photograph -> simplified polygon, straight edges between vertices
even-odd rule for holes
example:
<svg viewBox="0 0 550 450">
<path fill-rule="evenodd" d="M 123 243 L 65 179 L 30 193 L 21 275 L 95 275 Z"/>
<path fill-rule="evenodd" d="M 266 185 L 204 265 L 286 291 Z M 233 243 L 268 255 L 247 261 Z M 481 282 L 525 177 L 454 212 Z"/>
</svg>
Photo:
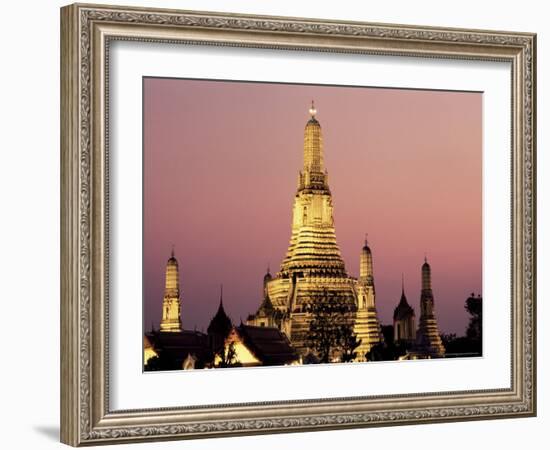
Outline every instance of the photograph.
<svg viewBox="0 0 550 450">
<path fill-rule="evenodd" d="M 209 369 L 391 361 L 430 360 L 433 365 L 443 358 L 474 358 L 483 356 L 482 301 L 482 92 L 441 90 L 152 77 L 143 77 L 143 371 Z"/>
</svg>

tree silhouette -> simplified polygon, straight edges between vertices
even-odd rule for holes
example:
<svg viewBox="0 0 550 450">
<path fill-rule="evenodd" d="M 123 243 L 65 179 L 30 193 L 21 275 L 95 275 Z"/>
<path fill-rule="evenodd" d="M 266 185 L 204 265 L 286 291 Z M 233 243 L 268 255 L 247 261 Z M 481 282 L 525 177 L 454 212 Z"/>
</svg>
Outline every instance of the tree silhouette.
<svg viewBox="0 0 550 450">
<path fill-rule="evenodd" d="M 382 325 L 381 330 L 384 338 L 383 341 L 373 345 L 365 355 L 367 361 L 383 361 L 396 360 L 405 355 L 412 345 L 411 343 L 403 342 L 394 342 L 394 329 L 393 325 Z"/>
<path fill-rule="evenodd" d="M 353 333 L 351 312 L 353 312 L 353 304 L 331 294 L 325 288 L 321 298 L 317 298 L 304 305 L 304 311 L 312 313 L 312 318 L 309 325 L 309 331 L 307 340 L 308 346 L 317 353 L 320 363 L 326 363 L 330 362 L 331 356 L 341 353 L 341 358 L 351 362 L 356 356 L 355 350 L 360 344 Z"/>
<path fill-rule="evenodd" d="M 482 333 L 482 298 L 478 295 L 476 298 L 472 292 L 470 297 L 466 300 L 465 304 L 465 308 L 467 312 L 471 315 L 470 321 L 468 327 L 466 331 L 466 336 L 474 341 L 481 341 Z"/>
<path fill-rule="evenodd" d="M 169 355 L 164 352 L 159 352 L 158 356 L 154 356 L 149 359 L 146 364 L 144 368 L 145 371 L 158 371 L 177 370 L 181 370 L 182 366 L 178 364 L 177 360 L 171 356 L 174 355 Z"/>
<path fill-rule="evenodd" d="M 219 364 L 218 362 L 218 367 L 223 368 L 233 367 L 237 367 L 241 365 L 238 361 L 236 355 L 235 342 L 232 342 L 228 345 L 222 346 L 216 354 L 220 359 Z"/>
<path fill-rule="evenodd" d="M 473 293 L 465 302 L 465 308 L 471 317 L 466 332 L 466 337 L 470 342 L 471 350 L 482 355 L 482 297 L 478 295 L 476 298 Z"/>
<path fill-rule="evenodd" d="M 342 352 L 341 358 L 342 362 L 350 362 L 354 361 L 357 356 L 357 352 L 355 350 L 362 344 L 362 340 L 357 338 L 356 334 L 353 333 L 353 328 L 349 325 L 345 325 L 340 328 L 340 332 L 339 341 Z"/>
<path fill-rule="evenodd" d="M 472 293 L 470 297 L 465 302 L 465 309 L 470 315 L 470 320 L 466 330 L 465 336 L 458 336 L 455 334 L 442 334 L 441 338 L 446 350 L 446 357 L 456 357 L 465 354 L 482 354 L 482 296 L 476 296 Z"/>
</svg>

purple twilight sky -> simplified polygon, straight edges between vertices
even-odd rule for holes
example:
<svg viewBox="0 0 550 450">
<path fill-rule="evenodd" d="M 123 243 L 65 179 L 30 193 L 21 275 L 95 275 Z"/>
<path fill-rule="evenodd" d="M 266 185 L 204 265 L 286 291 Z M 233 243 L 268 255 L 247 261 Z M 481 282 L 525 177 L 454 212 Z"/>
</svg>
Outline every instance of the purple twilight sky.
<svg viewBox="0 0 550 450">
<path fill-rule="evenodd" d="M 224 286 L 224 307 L 235 323 L 255 312 L 262 299 L 262 280 L 269 263 L 272 274 L 276 273 L 289 245 L 291 210 L 302 159 L 303 134 L 312 98 L 323 133 L 325 164 L 333 197 L 336 235 L 349 275 L 358 276 L 359 256 L 366 232 L 373 253 L 377 308 L 382 324 L 389 324 L 401 293 L 401 273 L 405 276 L 405 294 L 419 317 L 420 272 L 425 253 L 431 265 L 436 315 L 441 332 L 463 334 L 469 319 L 463 305 L 470 292 L 482 293 L 482 93 L 277 84 L 145 78 L 144 91 L 144 328 L 160 325 L 165 266 L 173 244 L 180 268 L 183 326 L 187 329 L 205 330 L 218 305 L 220 284 Z"/>
</svg>

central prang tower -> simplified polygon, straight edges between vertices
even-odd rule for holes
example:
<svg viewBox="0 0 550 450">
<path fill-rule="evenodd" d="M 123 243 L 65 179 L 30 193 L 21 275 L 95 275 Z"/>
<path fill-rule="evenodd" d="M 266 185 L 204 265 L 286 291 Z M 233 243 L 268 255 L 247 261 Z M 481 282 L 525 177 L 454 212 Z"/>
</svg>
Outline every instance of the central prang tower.
<svg viewBox="0 0 550 450">
<path fill-rule="evenodd" d="M 304 159 L 303 170 L 299 173 L 298 186 L 294 201 L 292 219 L 292 232 L 289 246 L 286 257 L 282 263 L 279 275 L 284 277 L 301 276 L 305 274 L 312 276 L 330 276 L 347 278 L 345 267 L 336 240 L 333 215 L 332 197 L 328 184 L 328 175 L 324 167 L 323 154 L 323 144 L 320 124 L 316 118 L 316 110 L 313 104 L 310 110 L 310 118 L 305 127 L 304 140 Z"/>
<path fill-rule="evenodd" d="M 317 112 L 312 101 L 309 111 L 310 117 L 305 127 L 303 152 L 304 156 L 303 167 L 298 176 L 298 185 L 293 205 L 290 245 L 279 271 L 274 278 L 265 281 L 264 299 L 262 306 L 268 301 L 274 310 L 275 323 L 287 336 L 298 352 L 303 355 L 308 353 L 307 339 L 312 316 L 307 310 L 307 305 L 313 302 L 327 300 L 336 301 L 350 306 L 352 313 L 351 318 L 358 338 L 362 339 L 361 354 L 357 359 L 362 360 L 365 352 L 381 340 L 380 329 L 375 310 L 371 259 L 371 273 L 368 283 L 366 277 L 359 285 L 358 280 L 348 275 L 337 243 L 334 224 L 332 197 L 328 182 L 328 174 L 324 166 L 321 126 L 316 116 Z M 249 317 L 249 323 L 261 325 L 259 318 L 268 312 L 260 306 L 257 314 Z M 359 328 L 356 324 L 358 310 L 366 311 L 361 316 Z M 366 313 L 369 309 L 368 319 Z"/>
</svg>

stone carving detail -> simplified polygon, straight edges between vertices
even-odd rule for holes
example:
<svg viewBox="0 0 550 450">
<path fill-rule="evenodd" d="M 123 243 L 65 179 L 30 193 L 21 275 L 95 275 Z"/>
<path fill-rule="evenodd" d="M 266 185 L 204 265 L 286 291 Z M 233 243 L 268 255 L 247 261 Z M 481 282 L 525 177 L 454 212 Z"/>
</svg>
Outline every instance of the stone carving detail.
<svg viewBox="0 0 550 450">
<path fill-rule="evenodd" d="M 533 160 L 533 44 L 530 36 L 464 31 L 451 31 L 365 24 L 342 24 L 280 19 L 210 16 L 187 13 L 156 13 L 84 8 L 80 10 L 80 154 L 79 258 L 80 326 L 79 340 L 80 400 L 80 435 L 83 440 L 120 439 L 132 437 L 200 434 L 213 432 L 303 429 L 335 425 L 350 425 L 432 420 L 478 416 L 498 416 L 532 411 L 534 398 L 533 311 L 533 212 L 534 193 Z M 524 126 L 522 130 L 524 167 L 523 178 L 524 199 L 523 236 L 523 269 L 524 365 L 524 401 L 520 403 L 473 407 L 416 409 L 388 412 L 375 412 L 362 414 L 323 415 L 257 420 L 236 420 L 160 426 L 101 429 L 94 430 L 91 425 L 90 351 L 90 269 L 91 253 L 90 249 L 91 153 L 90 143 L 91 111 L 91 25 L 93 21 L 168 25 L 188 27 L 299 33 L 307 34 L 372 37 L 402 40 L 429 41 L 522 47 L 525 64 L 519 69 L 524 71 Z M 279 48 L 283 46 L 270 45 L 264 47 Z M 107 47 L 113 38 L 107 38 Z M 241 45 L 220 43 L 215 45 Z M 138 38 L 141 42 L 152 40 Z M 427 56 L 419 52 L 417 56 Z"/>
</svg>

